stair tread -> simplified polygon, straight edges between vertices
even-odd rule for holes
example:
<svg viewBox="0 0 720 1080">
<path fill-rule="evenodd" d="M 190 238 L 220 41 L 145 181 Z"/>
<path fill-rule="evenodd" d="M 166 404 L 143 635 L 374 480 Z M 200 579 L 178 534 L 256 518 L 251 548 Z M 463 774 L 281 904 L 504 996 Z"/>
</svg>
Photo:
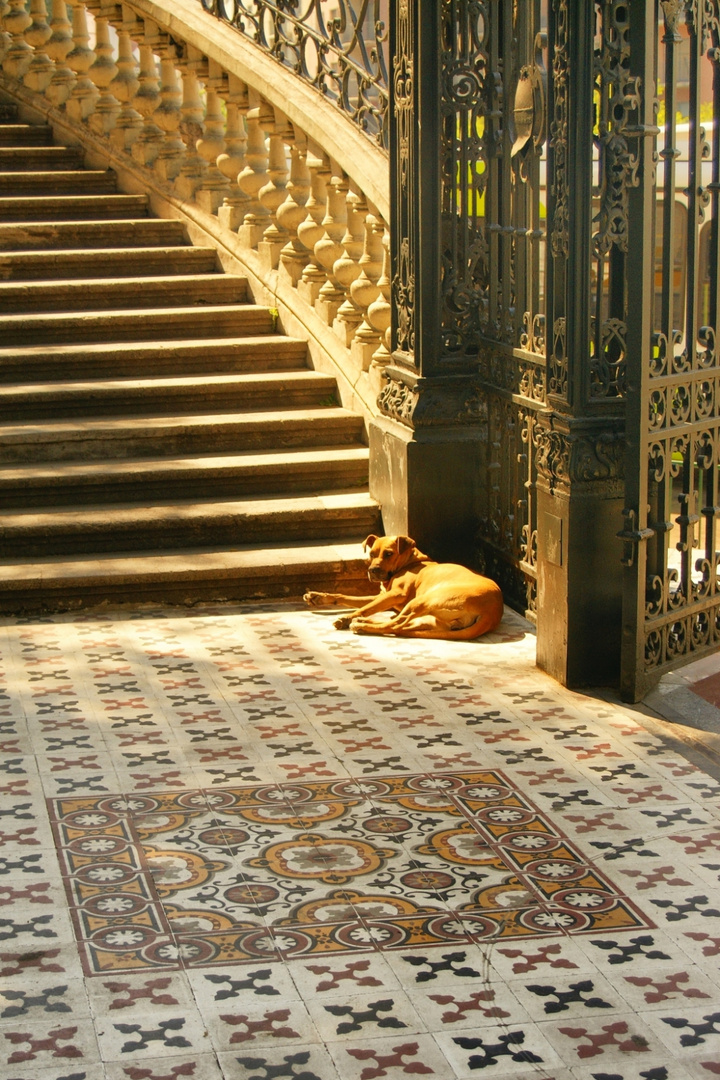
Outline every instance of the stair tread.
<svg viewBox="0 0 720 1080">
<path fill-rule="evenodd" d="M 124 228 L 135 226 L 148 229 L 153 226 L 165 228 L 169 231 L 182 231 L 185 226 L 177 219 L 169 219 L 145 216 L 136 218 L 109 219 L 105 218 L 91 219 L 83 219 L 79 221 L 52 221 L 44 222 L 35 220 L 6 222 L 0 221 L 0 231 L 10 231 L 26 227 L 32 229 L 50 228 L 55 230 L 72 231 L 77 228 L 88 229 L 98 227 L 106 229 L 116 226 Z"/>
<path fill-rule="evenodd" d="M 0 279 L 10 283 L 41 280 L 72 281 L 79 277 L 86 279 L 91 272 L 94 280 L 120 276 L 126 268 L 131 275 L 138 277 L 163 275 L 172 276 L 193 269 L 199 272 L 212 273 L 218 271 L 217 254 L 214 248 L 180 244 L 172 245 L 144 243 L 127 247 L 105 246 L 86 248 L 66 247 L 0 250 Z"/>
<path fill-rule="evenodd" d="M 43 312 L 36 315 L 31 313 L 22 313 L 15 315 L 0 313 L 0 331 L 4 325 L 9 328 L 25 324 L 29 330 L 36 326 L 58 324 L 69 322 L 77 325 L 80 331 L 83 323 L 87 324 L 97 320 L 106 321 L 136 321 L 169 316 L 180 317 L 187 315 L 197 316 L 199 312 L 214 314 L 226 314 L 231 311 L 242 313 L 253 312 L 263 315 L 269 310 L 253 303 L 203 304 L 194 305 L 182 305 L 151 308 L 131 308 L 116 310 L 109 310 L 72 312 Z"/>
<path fill-rule="evenodd" d="M 66 579 L 78 584 L 83 580 L 95 580 L 100 586 L 107 578 L 133 581 L 140 577 L 154 581 L 180 576 L 189 580 L 202 578 L 224 571 L 245 571 L 250 573 L 269 570 L 281 576 L 286 572 L 296 572 L 306 567 L 310 570 L 330 563 L 364 566 L 359 543 L 310 543 L 299 541 L 273 545 L 267 544 L 260 549 L 249 545 L 226 549 L 200 548 L 189 550 L 168 550 L 158 553 L 119 552 L 94 558 L 86 554 L 36 557 L 30 564 L 18 559 L 4 559 L 1 590 L 17 585 L 39 592 L 46 588 L 52 575 L 58 580 Z M 308 586 L 312 587 L 312 578 L 308 579 Z"/>
<path fill-rule="evenodd" d="M 250 388 L 267 384 L 275 385 L 278 392 L 290 385 L 317 384 L 319 388 L 336 385 L 334 378 L 308 368 L 293 372 L 254 372 L 174 377 L 157 376 L 144 379 L 122 379 L 85 381 L 35 384 L 29 383 L 0 385 L 0 400 L 31 396 L 42 397 L 70 396 L 74 394 L 150 390 L 166 391 L 173 388 L 198 388 L 213 387 L 217 388 L 243 386 Z"/>
<path fill-rule="evenodd" d="M 36 171 L 32 166 L 32 159 L 36 158 L 52 170 L 52 161 L 57 160 L 74 162 L 82 159 L 80 148 L 57 145 L 20 144 L 16 145 L 0 144 L 0 169 L 4 161 L 8 160 L 14 163 L 19 157 L 23 158 L 24 171 Z"/>
<path fill-rule="evenodd" d="M 24 245 L 44 241 L 60 244 L 67 238 L 74 240 L 79 236 L 85 244 L 98 235 L 101 242 L 116 234 L 125 234 L 128 243 L 136 239 L 142 241 L 143 235 L 148 233 L 167 234 L 171 237 L 176 237 L 178 246 L 187 245 L 183 223 L 174 219 L 164 219 L 146 216 L 126 218 L 86 218 L 71 221 L 55 220 L 46 222 L 33 220 L 21 221 L 0 221 L 0 242 L 3 252 L 24 251 Z M 90 250 L 97 250 L 98 246 L 107 247 L 107 243 L 100 243 L 96 241 Z M 11 243 L 17 243 L 19 247 L 10 247 Z M 56 250 L 52 247 L 36 250 Z"/>
<path fill-rule="evenodd" d="M 173 257 L 179 254 L 182 259 L 189 252 L 215 253 L 215 249 L 210 247 L 183 245 L 178 246 L 154 245 L 149 245 L 145 247 L 135 247 L 130 249 L 125 247 L 65 248 L 61 249 L 39 250 L 9 249 L 0 251 L 0 260 L 16 256 L 22 256 L 26 258 L 33 258 L 39 261 L 50 258 L 61 257 L 67 260 L 73 257 L 87 257 L 89 253 L 94 257 L 109 257 L 120 255 L 138 259 L 150 252 L 160 254 L 166 253 Z M 153 222 L 158 219 L 145 219 Z M 9 224 L 0 222 L 0 228 L 4 224 Z M 15 226 L 19 223 L 11 223 Z"/>
<path fill-rule="evenodd" d="M 206 471 L 236 471 L 278 467 L 290 469 L 295 466 L 358 461 L 366 461 L 370 450 L 363 444 L 356 445 L 320 447 L 307 450 L 291 448 L 278 452 L 239 451 L 223 454 L 208 454 L 177 457 L 145 458 L 99 461 L 91 463 L 64 462 L 52 463 L 30 463 L 21 467 L 0 465 L 0 485 L 49 481 L 73 480 L 94 477 L 100 482 L 123 476 L 185 474 L 191 475 Z"/>
<path fill-rule="evenodd" d="M 0 196 L 0 210 L 6 207 L 28 206 L 28 208 L 41 207 L 57 204 L 71 208 L 79 205 L 83 206 L 124 205 L 148 205 L 149 200 L 147 195 L 138 195 L 123 193 L 108 193 L 104 194 L 54 195 L 49 194 L 22 196 Z"/>
<path fill-rule="evenodd" d="M 303 339 L 276 335 L 247 335 L 190 339 L 186 338 L 109 343 L 101 342 L 62 344 L 53 347 L 53 356 L 62 361 L 71 355 L 83 354 L 104 356 L 110 352 L 114 355 L 129 354 L 133 356 L 144 351 L 155 353 L 172 353 L 178 350 L 198 353 L 210 349 L 225 350 L 239 347 L 260 348 L 280 347 L 286 345 L 305 347 L 306 343 Z M 15 346 L 0 349 L 0 362 L 3 358 L 24 359 L 28 360 L 46 358 L 48 354 L 47 345 Z"/>
<path fill-rule="evenodd" d="M 25 281 L 0 282 L 0 298 L 5 294 L 17 292 L 40 293 L 50 289 L 81 293 L 93 288 L 111 292 L 112 288 L 135 286 L 143 289 L 162 286 L 177 287 L 208 284 L 209 279 L 213 288 L 225 286 L 247 287 L 247 280 L 244 276 L 212 272 L 183 274 L 138 276 L 130 274 L 99 278 L 73 278 L 66 281 L 54 278 Z"/>
<path fill-rule="evenodd" d="M 23 528 L 62 529 L 74 525 L 78 527 L 95 524 L 107 527 L 137 523 L 146 526 L 154 521 L 176 520 L 182 523 L 201 518 L 229 516 L 235 518 L 264 517 L 271 515 L 298 515 L 320 511 L 324 512 L 374 508 L 376 503 L 365 490 L 351 490 L 298 495 L 290 497 L 283 495 L 270 495 L 259 498 L 255 497 L 215 499 L 176 499 L 151 504 L 132 502 L 118 504 L 40 509 L 36 508 L 18 509 L 3 513 L 0 536 L 6 536 L 11 532 Z"/>
<path fill-rule="evenodd" d="M 76 183 L 81 187 L 103 180 L 106 184 L 114 186 L 116 182 L 116 175 L 112 169 L 88 169 L 72 168 L 47 170 L 35 169 L 30 171 L 19 169 L 5 169 L 0 172 L 0 188 L 9 186 L 13 183 L 35 186 L 41 183 L 48 183 L 54 185 L 70 183 Z"/>
<path fill-rule="evenodd" d="M 220 273 L 213 269 L 202 273 L 139 277 L 130 275 L 121 277 L 83 278 L 64 280 L 17 280 L 0 283 L 0 314 L 63 314 L 62 309 L 57 305 L 64 304 L 75 313 L 79 311 L 122 311 L 128 307 L 137 308 L 140 295 L 145 311 L 150 303 L 180 301 L 195 304 L 226 303 L 230 300 L 247 302 L 248 283 L 245 277 Z"/>
<path fill-rule="evenodd" d="M 316 420 L 360 420 L 355 414 L 340 407 L 326 407 L 313 409 L 302 408 L 279 410 L 258 410 L 248 414 L 222 413 L 173 416 L 150 416 L 98 419 L 30 421 L 13 424 L 0 424 L 0 440 L 23 436 L 29 439 L 36 439 L 42 435 L 103 434 L 128 431 L 141 435 L 150 433 L 150 427 L 168 429 L 206 426 L 210 427 L 225 424 L 249 427 L 265 427 L 274 422 L 276 426 L 289 423 L 304 423 Z"/>
</svg>

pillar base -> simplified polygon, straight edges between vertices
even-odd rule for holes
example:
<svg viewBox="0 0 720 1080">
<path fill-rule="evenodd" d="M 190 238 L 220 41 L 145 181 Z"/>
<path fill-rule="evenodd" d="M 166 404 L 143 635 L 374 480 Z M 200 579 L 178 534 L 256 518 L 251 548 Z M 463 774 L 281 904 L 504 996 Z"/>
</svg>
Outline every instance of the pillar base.
<svg viewBox="0 0 720 1080">
<path fill-rule="evenodd" d="M 407 535 L 413 538 L 421 550 L 438 561 L 458 562 L 470 566 L 477 563 L 476 533 L 478 509 L 477 488 L 480 471 L 480 431 L 441 429 L 417 432 L 391 420 L 379 418 L 370 424 L 369 434 L 370 454 L 370 493 L 381 504 L 384 531 L 389 535 Z"/>
<path fill-rule="evenodd" d="M 619 674 L 622 612 L 622 546 L 616 535 L 622 526 L 624 498 L 623 469 L 624 435 L 606 421 L 601 428 L 596 421 L 566 422 L 552 417 L 538 426 L 537 536 L 538 601 L 537 664 L 560 683 L 572 688 L 618 684 Z"/>
</svg>

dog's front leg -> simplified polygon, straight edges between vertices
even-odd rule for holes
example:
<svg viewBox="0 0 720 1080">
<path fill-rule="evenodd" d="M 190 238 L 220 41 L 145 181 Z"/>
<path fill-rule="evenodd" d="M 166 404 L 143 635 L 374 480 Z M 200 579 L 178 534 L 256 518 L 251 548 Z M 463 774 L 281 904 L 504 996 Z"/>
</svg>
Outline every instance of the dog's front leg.
<svg viewBox="0 0 720 1080">
<path fill-rule="evenodd" d="M 373 594 L 369 596 L 354 596 L 313 591 L 309 591 L 304 594 L 303 599 L 310 607 L 343 607 L 356 609 L 360 608 L 375 598 L 377 594 Z"/>
<path fill-rule="evenodd" d="M 341 617 L 334 622 L 334 627 L 338 629 L 348 629 L 355 619 L 367 620 L 370 616 L 391 610 L 395 610 L 402 605 L 403 599 L 390 590 L 380 594 L 358 609 Z"/>
</svg>

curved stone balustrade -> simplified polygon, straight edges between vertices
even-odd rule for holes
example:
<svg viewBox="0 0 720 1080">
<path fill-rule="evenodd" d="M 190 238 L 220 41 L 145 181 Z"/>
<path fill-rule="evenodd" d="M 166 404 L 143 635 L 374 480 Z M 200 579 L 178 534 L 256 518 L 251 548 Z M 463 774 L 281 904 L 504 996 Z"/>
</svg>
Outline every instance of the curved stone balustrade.
<svg viewBox="0 0 720 1080">
<path fill-rule="evenodd" d="M 156 213 L 185 219 L 191 238 L 214 244 L 226 269 L 247 275 L 257 300 L 277 309 L 285 332 L 307 337 L 312 364 L 337 375 L 344 403 L 373 416 L 383 367 L 389 360 L 390 291 L 387 222 L 389 215 L 388 161 L 384 151 L 316 91 L 193 0 L 29 0 L 0 0 L 0 85 L 32 114 L 50 121 L 63 141 L 84 146 L 90 164 L 115 168 L 125 190 L 146 192 Z"/>
</svg>

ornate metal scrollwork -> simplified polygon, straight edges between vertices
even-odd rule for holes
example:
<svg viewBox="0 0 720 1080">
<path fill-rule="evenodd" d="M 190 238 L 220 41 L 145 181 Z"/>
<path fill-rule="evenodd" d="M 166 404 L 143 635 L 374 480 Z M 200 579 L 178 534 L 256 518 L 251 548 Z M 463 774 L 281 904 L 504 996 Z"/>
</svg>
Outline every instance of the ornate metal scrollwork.
<svg viewBox="0 0 720 1080">
<path fill-rule="evenodd" d="M 624 478 L 625 440 L 621 433 L 613 431 L 593 435 L 581 434 L 571 434 L 541 426 L 537 432 L 537 471 L 548 483 L 551 490 L 558 486 L 604 482 L 611 485 L 618 485 Z"/>
<path fill-rule="evenodd" d="M 323 0 L 199 0 L 205 10 L 228 23 L 330 100 L 359 127 L 383 146 L 387 147 L 388 79 L 388 29 L 383 15 L 385 6 L 380 0 L 335 0 L 328 18 Z"/>
<path fill-rule="evenodd" d="M 623 396 L 625 391 L 626 367 L 626 337 L 627 327 L 625 321 L 615 318 L 609 318 L 603 322 L 599 333 L 593 333 L 593 341 L 591 345 L 591 397 Z"/>
<path fill-rule="evenodd" d="M 462 377 L 431 380 L 407 381 L 391 370 L 385 370 L 385 383 L 377 399 L 378 410 L 384 415 L 417 429 L 442 426 L 451 427 L 467 425 L 482 426 L 487 423 L 487 396 L 475 380 Z"/>
<path fill-rule="evenodd" d="M 552 221 L 549 225 L 550 246 L 553 256 L 560 259 L 567 259 L 569 250 L 569 189 L 570 183 L 568 153 L 569 107 L 568 101 L 569 85 L 568 10 L 568 0 L 552 0 L 556 28 L 552 67 L 553 89 L 553 111 L 549 126 L 549 146 L 552 154 L 554 205 Z"/>
<path fill-rule="evenodd" d="M 419 396 L 417 390 L 401 380 L 391 378 L 386 372 L 386 380 L 377 400 L 377 407 L 381 413 L 408 426 L 412 426 L 413 417 Z"/>
</svg>

